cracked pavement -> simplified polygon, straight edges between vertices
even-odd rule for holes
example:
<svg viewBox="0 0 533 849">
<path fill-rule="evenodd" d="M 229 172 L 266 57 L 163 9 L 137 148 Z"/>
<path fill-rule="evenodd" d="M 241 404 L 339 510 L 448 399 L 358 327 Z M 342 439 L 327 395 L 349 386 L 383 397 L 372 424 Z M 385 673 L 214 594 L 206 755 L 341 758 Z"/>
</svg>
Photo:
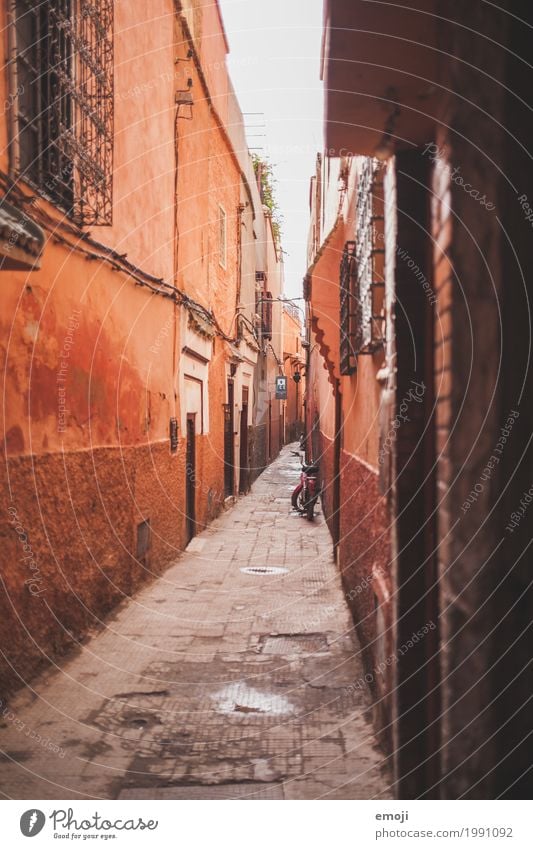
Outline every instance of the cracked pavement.
<svg viewBox="0 0 533 849">
<path fill-rule="evenodd" d="M 197 536 L 166 573 L 125 603 L 88 642 L 13 698 L 0 720 L 0 788 L 4 799 L 222 799 L 392 799 L 386 758 L 375 742 L 365 689 L 351 686 L 364 677 L 360 651 L 332 555 L 331 539 L 321 514 L 311 523 L 290 511 L 290 494 L 300 469 L 288 446 L 256 482 L 250 492 Z"/>
</svg>

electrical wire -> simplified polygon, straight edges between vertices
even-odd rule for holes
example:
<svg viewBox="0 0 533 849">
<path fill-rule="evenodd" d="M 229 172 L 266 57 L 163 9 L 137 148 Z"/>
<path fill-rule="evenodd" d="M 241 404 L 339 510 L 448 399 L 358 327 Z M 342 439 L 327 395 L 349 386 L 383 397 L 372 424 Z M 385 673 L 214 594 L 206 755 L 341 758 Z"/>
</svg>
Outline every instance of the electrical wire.
<svg viewBox="0 0 533 849">
<path fill-rule="evenodd" d="M 36 203 L 39 199 L 37 195 L 26 195 L 6 173 L 0 170 L 0 182 L 3 186 L 6 199 L 9 195 L 11 200 L 17 208 L 30 206 L 32 210 L 32 218 L 45 230 L 50 234 L 55 242 L 83 255 L 89 260 L 102 262 L 110 265 L 113 270 L 121 272 L 132 278 L 137 285 L 147 288 L 154 294 L 171 299 L 198 314 L 214 327 L 217 335 L 229 343 L 236 343 L 238 339 L 229 336 L 223 331 L 214 315 L 205 307 L 174 285 L 145 271 L 127 259 L 125 254 L 120 254 L 115 250 L 97 241 L 89 234 L 67 221 L 54 218 Z M 74 243 L 59 232 L 61 230 L 74 237 L 78 240 Z M 81 242 L 85 243 L 91 247 L 84 247 Z"/>
</svg>

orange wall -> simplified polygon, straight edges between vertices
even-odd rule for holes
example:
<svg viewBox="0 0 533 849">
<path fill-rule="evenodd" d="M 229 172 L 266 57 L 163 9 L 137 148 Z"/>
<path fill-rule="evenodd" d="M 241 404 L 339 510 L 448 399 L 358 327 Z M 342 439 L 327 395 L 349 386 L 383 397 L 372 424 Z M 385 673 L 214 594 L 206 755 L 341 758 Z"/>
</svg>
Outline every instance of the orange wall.
<svg viewBox="0 0 533 849">
<path fill-rule="evenodd" d="M 328 159 L 321 174 L 324 184 L 323 204 L 316 199 L 311 205 L 315 232 L 321 228 L 320 214 L 327 217 L 321 254 L 310 253 L 311 265 L 307 284 L 312 322 L 310 365 L 307 387 L 308 427 L 312 426 L 315 414 L 319 414 L 319 433 L 313 435 L 314 453 L 318 450 L 323 490 L 323 509 L 337 547 L 337 558 L 363 649 L 363 661 L 369 670 L 375 662 L 378 652 L 376 637 L 391 620 L 390 589 L 390 545 L 388 504 L 380 489 L 379 463 L 381 386 L 377 379 L 379 370 L 387 363 L 392 372 L 393 338 L 389 322 L 388 348 L 379 348 L 374 354 L 359 354 L 354 375 L 341 375 L 339 346 L 340 264 L 345 243 L 354 240 L 357 226 L 357 184 L 361 163 L 359 158 L 333 161 L 332 170 Z M 335 446 L 335 404 L 333 386 L 337 379 L 341 396 L 341 418 L 340 445 Z M 385 237 L 389 266 L 394 263 L 394 240 Z M 376 254 L 373 279 L 383 279 L 385 270 Z M 344 190 L 339 208 L 338 178 L 341 173 Z M 311 188 L 317 193 L 321 172 Z M 376 196 L 373 203 L 379 208 L 380 200 Z M 390 297 L 386 306 L 390 310 Z"/>
<path fill-rule="evenodd" d="M 5 280 L 4 307 L 0 321 L 2 355 L 6 368 L 5 388 L 8 400 L 5 423 L 8 453 L 36 453 L 121 444 L 131 445 L 166 437 L 169 417 L 175 409 L 171 393 L 174 308 L 169 301 L 153 297 L 101 264 L 95 264 L 58 246 L 47 245 L 41 271 L 30 274 L 19 272 Z M 167 327 L 169 336 L 159 335 Z M 63 416 L 63 404 L 68 412 Z"/>
<path fill-rule="evenodd" d="M 224 331 L 231 336 L 235 335 L 234 317 L 237 291 L 237 236 L 239 229 L 238 208 L 240 201 L 240 168 L 224 128 L 218 123 L 225 118 L 219 110 L 220 102 L 210 89 L 207 93 L 195 62 L 191 59 L 181 64 L 183 78 L 192 78 L 194 107 L 181 106 L 177 120 L 179 173 L 178 178 L 178 285 L 198 301 L 215 312 Z M 213 32 L 212 7 L 208 4 L 202 11 L 207 20 L 201 21 L 201 60 L 217 66 L 216 85 L 227 92 L 228 82 L 225 64 L 225 42 L 220 33 Z M 221 266 L 219 254 L 219 206 L 224 208 L 226 215 L 227 245 L 226 268 Z M 189 45 L 186 31 L 178 23 L 176 37 L 179 53 L 185 56 Z M 218 114 L 212 111 L 213 103 Z"/>
<path fill-rule="evenodd" d="M 335 404 L 332 385 L 329 380 L 329 376 L 318 348 L 314 347 L 311 356 L 311 370 L 312 380 L 307 382 L 307 391 L 313 400 L 314 408 L 319 411 L 319 424 L 320 430 L 329 440 L 333 440 L 335 433 Z"/>
<path fill-rule="evenodd" d="M 26 273 L 2 273 L 5 308 L 0 319 L 2 358 L 7 360 L 6 390 L 9 401 L 6 424 L 9 451 L 36 452 L 110 445 L 136 444 L 167 437 L 169 416 L 175 414 L 172 394 L 175 333 L 175 308 L 169 300 L 153 296 L 100 259 L 88 261 L 80 252 L 49 237 L 44 250 L 41 271 Z M 156 0 L 149 12 L 121 2 L 115 5 L 115 150 L 113 226 L 91 228 L 92 237 L 122 253 L 153 275 L 172 281 L 174 265 L 173 224 L 174 171 L 173 134 L 173 80 L 160 77 L 164 69 L 173 67 L 173 5 L 171 0 Z M 64 433 L 58 430 L 58 409 L 64 398 L 68 411 Z M 61 213 L 41 199 L 36 205 L 61 222 Z M 76 321 L 68 323 L 75 309 Z M 5 68 L 1 83 L 6 83 Z"/>
<path fill-rule="evenodd" d="M 343 436 L 343 447 L 346 452 L 364 461 L 377 470 L 378 466 L 379 438 L 379 420 L 380 386 L 376 378 L 378 372 L 385 362 L 385 351 L 382 347 L 373 354 L 360 355 L 357 359 L 357 370 L 354 375 L 341 377 L 341 390 L 343 398 L 344 429 Z M 357 184 L 361 159 L 357 158 L 353 161 L 348 182 L 348 189 L 343 211 L 344 225 L 344 242 L 353 239 L 357 225 L 356 203 L 357 197 Z M 374 274 L 376 279 L 383 279 L 379 254 L 374 260 Z M 379 200 L 375 198 L 374 205 L 379 204 Z M 378 222 L 373 227 L 378 228 Z"/>
<path fill-rule="evenodd" d="M 91 228 L 98 240 L 115 247 L 133 262 L 149 269 L 154 275 L 172 279 L 173 269 L 174 141 L 174 96 L 176 85 L 173 77 L 175 52 L 173 19 L 175 6 L 172 0 L 153 0 L 148 4 L 115 2 L 115 110 L 114 169 L 114 215 L 112 228 Z"/>
<path fill-rule="evenodd" d="M 284 353 L 296 354 L 301 355 L 302 351 L 301 342 L 301 322 L 285 309 L 283 311 L 283 347 Z"/>
<path fill-rule="evenodd" d="M 381 364 L 382 357 L 359 357 L 357 373 L 353 376 L 341 379 L 341 389 L 343 397 L 344 429 L 343 433 L 344 441 L 344 450 L 369 464 L 376 469 L 378 465 L 379 435 L 379 405 L 380 387 L 376 377 L 377 372 Z"/>
<path fill-rule="evenodd" d="M 221 102 L 208 91 L 195 61 L 191 59 L 181 63 L 183 76 L 193 80 L 194 107 L 181 106 L 176 124 L 178 136 L 177 233 L 177 286 L 216 316 L 219 327 L 229 338 L 235 338 L 237 330 L 235 316 L 239 276 L 238 247 L 240 220 L 238 212 L 241 190 L 241 171 L 224 127 L 219 124 L 225 113 L 218 113 Z M 206 350 L 204 343 L 193 334 L 187 337 L 187 345 L 202 354 L 209 353 L 208 386 L 204 383 L 204 392 L 208 392 L 209 417 L 202 428 L 197 422 L 196 461 L 196 475 L 200 482 L 196 494 L 197 526 L 202 527 L 217 513 L 224 499 L 224 473 L 223 406 L 227 401 L 227 382 L 229 375 L 229 347 L 219 336 Z M 210 17 L 210 7 L 206 5 L 196 16 L 196 44 L 200 52 L 205 79 L 212 80 L 205 63 L 215 66 L 217 75 L 213 82 L 227 92 L 228 82 L 225 64 L 225 43 Z M 179 56 L 185 56 L 190 45 L 188 29 L 178 22 L 175 30 Z M 221 206 L 226 213 L 226 249 L 225 264 L 221 263 L 219 218 Z M 180 370 L 187 369 L 180 347 Z M 239 424 L 238 403 L 233 415 Z M 235 450 L 235 465 L 238 466 L 237 444 Z"/>
<path fill-rule="evenodd" d="M 2 483 L 4 503 L 14 505 L 38 564 L 47 604 L 30 596 L 19 566 L 21 546 L 8 521 L 0 521 L 0 533 L 5 557 L 0 598 L 0 642 L 11 647 L 9 660 L 24 658 L 20 671 L 30 677 L 42 661 L 39 648 L 52 656 L 93 625 L 120 600 L 175 559 L 185 542 L 185 437 L 180 425 L 178 452 L 169 452 L 169 417 L 180 417 L 179 372 L 187 310 L 135 283 L 132 278 L 103 259 L 106 250 L 96 250 L 100 258 L 88 259 L 77 249 L 81 244 L 75 233 L 68 234 L 69 246 L 61 244 L 48 232 L 40 271 L 2 274 L 3 308 L 0 318 L 0 366 L 5 376 L 6 419 L 2 432 L 7 460 Z M 115 78 L 114 225 L 90 228 L 92 237 L 125 255 L 147 273 L 173 283 L 216 314 L 220 325 L 229 336 L 236 335 L 234 316 L 238 277 L 237 210 L 240 198 L 240 171 L 211 107 L 194 60 L 175 64 L 176 56 L 186 56 L 187 46 L 171 0 L 154 0 L 152 4 L 115 3 Z M 223 405 L 227 399 L 228 345 L 219 337 L 214 340 L 209 375 L 209 432 L 197 434 L 196 511 L 200 529 L 218 513 L 223 500 Z M 225 89 L 225 43 L 219 30 L 200 53 L 212 62 L 215 86 Z M 175 93 L 189 74 L 193 79 L 193 120 L 175 119 Z M 227 212 L 227 262 L 223 270 L 218 257 L 218 203 Z M 150 520 L 152 541 L 147 557 L 137 558 L 138 524 Z M 48 202 L 38 198 L 33 212 L 45 211 L 59 225 L 63 215 Z M 0 118 L 0 166 L 6 171 L 6 116 Z M 6 690 L 14 685 L 8 664 L 0 665 L 0 685 Z M 178 133 L 178 175 L 176 184 L 175 122 Z M 206 14 L 211 26 L 216 22 L 212 7 Z M 6 86 L 5 66 L 0 85 Z M 6 2 L 0 4 L 5 20 Z"/>
<path fill-rule="evenodd" d="M 301 344 L 301 322 L 284 309 L 283 314 L 283 337 L 284 369 L 287 379 L 288 396 L 285 405 L 285 426 L 286 438 L 290 437 L 289 428 L 297 423 L 303 423 L 303 400 L 305 392 L 304 359 Z M 292 377 L 296 369 L 296 357 L 301 358 L 298 367 L 301 377 L 298 385 Z"/>
<path fill-rule="evenodd" d="M 357 359 L 357 369 L 352 376 L 340 376 L 339 361 L 339 303 L 339 267 L 345 243 L 354 239 L 356 224 L 357 183 L 361 159 L 355 158 L 348 163 L 349 168 L 345 181 L 345 189 L 339 215 L 338 196 L 339 160 L 334 161 L 335 166 L 331 170 L 329 184 L 326 179 L 330 168 L 320 169 L 319 173 L 326 182 L 323 204 L 313 202 L 312 209 L 315 217 L 327 210 L 328 222 L 324 237 L 328 241 L 312 272 L 312 294 L 311 301 L 317 332 L 314 337 L 327 354 L 332 372 L 332 379 L 339 378 L 344 422 L 343 435 L 343 447 L 345 451 L 377 469 L 379 448 L 379 417 L 380 387 L 376 377 L 385 360 L 384 349 L 378 349 L 375 354 L 360 355 Z M 326 428 L 323 433 L 332 439 L 334 431 L 330 413 L 332 384 L 325 383 L 320 368 L 314 370 L 315 390 Z M 315 193 L 322 191 L 322 185 L 314 180 L 313 186 Z M 320 229 L 321 220 L 314 220 L 314 224 L 316 230 Z"/>
</svg>

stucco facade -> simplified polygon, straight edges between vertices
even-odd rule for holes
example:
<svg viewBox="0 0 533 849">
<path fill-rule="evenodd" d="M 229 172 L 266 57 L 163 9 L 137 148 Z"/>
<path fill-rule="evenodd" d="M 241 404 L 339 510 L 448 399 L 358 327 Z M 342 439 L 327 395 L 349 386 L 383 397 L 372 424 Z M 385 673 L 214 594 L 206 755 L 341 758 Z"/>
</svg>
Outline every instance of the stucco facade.
<svg viewBox="0 0 533 849">
<path fill-rule="evenodd" d="M 0 638 L 6 650 L 0 669 L 3 691 L 17 687 L 42 665 L 84 637 L 112 608 L 176 559 L 191 537 L 223 509 L 225 499 L 249 488 L 253 463 L 250 433 L 264 422 L 264 400 L 258 392 L 257 360 L 262 344 L 256 321 L 256 270 L 266 271 L 277 294 L 281 291 L 280 252 L 274 247 L 270 222 L 262 206 L 244 136 L 242 116 L 226 70 L 227 43 L 217 3 L 158 0 L 148 8 L 126 3 L 102 4 L 115 17 L 106 34 L 114 86 L 112 110 L 107 112 L 113 153 L 106 179 L 113 192 L 107 223 L 80 224 L 55 200 L 53 179 L 43 191 L 22 172 L 18 155 L 22 82 L 14 89 L 15 50 L 22 23 L 9 17 L 7 1 L 0 5 L 4 31 L 0 96 L 13 107 L 0 118 L 0 166 L 3 197 L 43 229 L 46 239 L 38 267 L 2 272 L 4 303 L 0 326 L 0 345 L 4 378 L 2 493 L 6 508 L 0 527 L 3 554 Z M 74 191 L 81 194 L 84 163 L 74 157 Z"/>
<path fill-rule="evenodd" d="M 398 798 L 523 798 L 532 772 L 522 744 L 531 735 L 526 634 L 533 607 L 524 570 L 530 539 L 517 505 L 525 505 L 531 474 L 531 408 L 523 401 L 531 380 L 529 361 L 531 279 L 522 274 L 533 258 L 530 227 L 531 170 L 525 143 L 532 133 L 524 63 L 532 9 L 524 2 L 486 9 L 477 4 L 425 2 L 384 15 L 373 3 L 326 0 L 322 67 L 326 94 L 325 149 L 312 184 L 309 268 L 305 286 L 309 307 L 311 353 L 307 398 L 308 425 L 325 479 L 325 509 L 343 575 L 354 594 L 353 617 L 363 641 L 377 726 L 394 762 Z M 366 240 L 373 246 L 382 344 L 370 351 L 359 343 Z M 372 168 L 376 214 L 369 230 L 366 201 L 356 188 L 364 169 Z M 342 312 L 348 288 L 358 325 L 353 334 L 349 310 Z M 355 215 L 345 212 L 359 193 Z M 357 339 L 355 350 L 347 350 L 346 339 Z M 375 65 L 374 56 L 387 56 L 387 63 Z M 334 172 L 340 178 L 336 186 L 326 177 Z"/>
</svg>

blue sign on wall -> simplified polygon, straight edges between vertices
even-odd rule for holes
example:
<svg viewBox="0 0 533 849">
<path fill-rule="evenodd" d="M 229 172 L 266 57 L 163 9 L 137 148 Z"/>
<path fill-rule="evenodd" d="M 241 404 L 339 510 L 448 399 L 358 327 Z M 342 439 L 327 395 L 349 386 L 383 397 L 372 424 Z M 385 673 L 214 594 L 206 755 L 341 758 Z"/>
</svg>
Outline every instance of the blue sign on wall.
<svg viewBox="0 0 533 849">
<path fill-rule="evenodd" d="M 287 376 L 276 376 L 276 381 L 275 396 L 277 400 L 287 400 Z"/>
</svg>

